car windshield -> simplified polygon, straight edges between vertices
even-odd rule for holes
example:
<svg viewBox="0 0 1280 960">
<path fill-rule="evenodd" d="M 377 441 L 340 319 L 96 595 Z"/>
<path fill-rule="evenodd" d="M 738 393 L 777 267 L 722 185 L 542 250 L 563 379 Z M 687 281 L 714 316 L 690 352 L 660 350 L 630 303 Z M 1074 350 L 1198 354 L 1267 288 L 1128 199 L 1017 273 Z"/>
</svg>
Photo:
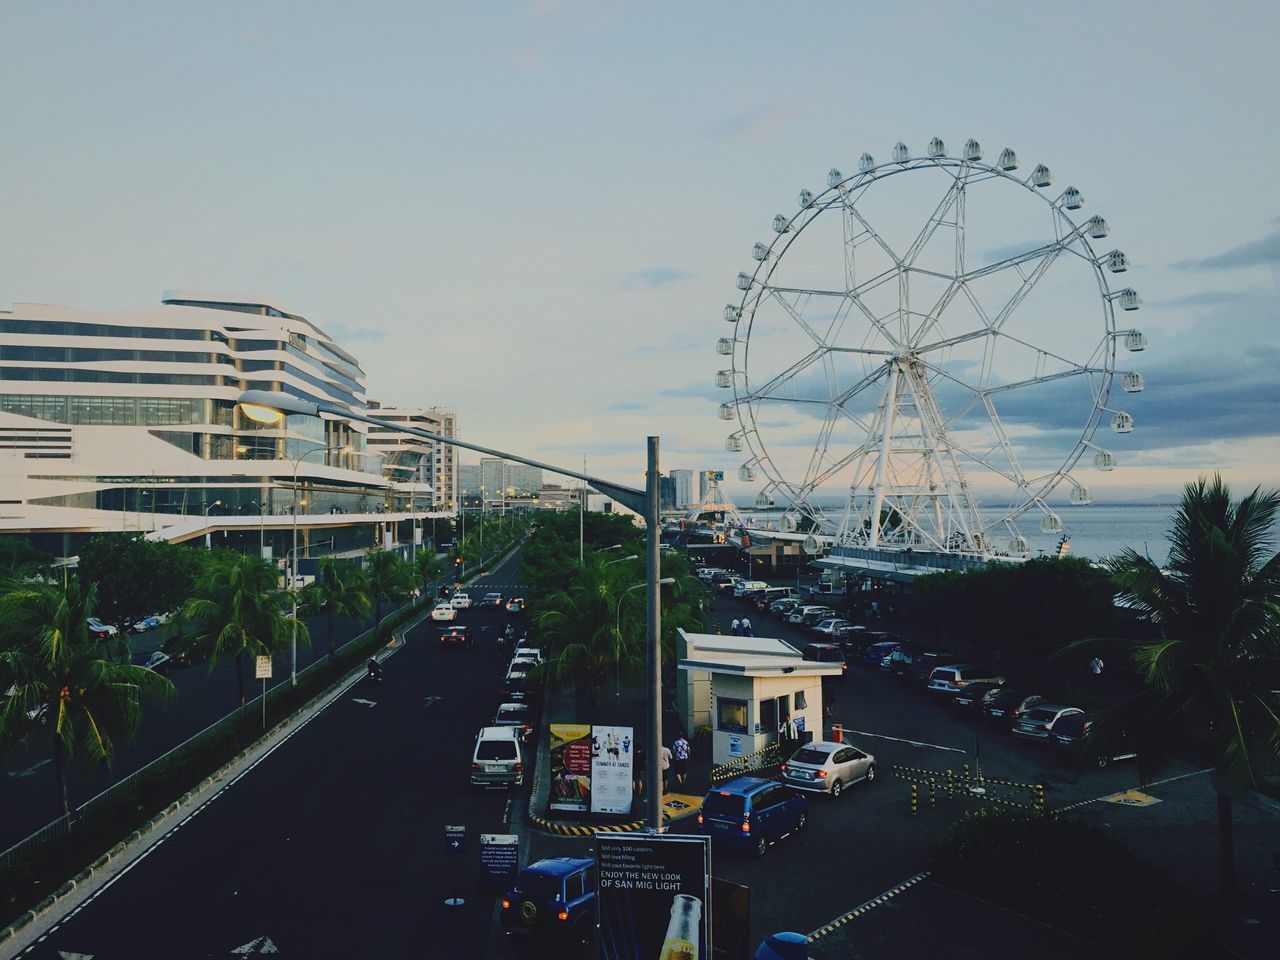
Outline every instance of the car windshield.
<svg viewBox="0 0 1280 960">
<path fill-rule="evenodd" d="M 506 760 L 515 760 L 517 755 L 515 743 L 511 740 L 483 740 L 478 743 L 476 751 L 476 759 L 483 761 Z"/>
<path fill-rule="evenodd" d="M 526 720 L 528 713 L 527 708 L 517 707 L 507 707 L 499 710 L 497 717 L 499 723 L 505 722 L 522 723 Z"/>
<path fill-rule="evenodd" d="M 803 748 L 794 755 L 789 762 L 820 766 L 825 764 L 829 755 L 827 752 L 810 748 Z"/>
<path fill-rule="evenodd" d="M 709 794 L 704 800 L 702 809 L 705 814 L 735 817 L 742 817 L 744 810 L 744 800 L 742 796 L 731 794 L 726 795 L 718 790 Z"/>
<path fill-rule="evenodd" d="M 1052 721 L 1057 714 L 1057 710 L 1041 709 L 1034 709 L 1029 711 L 1025 715 L 1025 719 L 1036 722 L 1045 722 Z"/>
</svg>

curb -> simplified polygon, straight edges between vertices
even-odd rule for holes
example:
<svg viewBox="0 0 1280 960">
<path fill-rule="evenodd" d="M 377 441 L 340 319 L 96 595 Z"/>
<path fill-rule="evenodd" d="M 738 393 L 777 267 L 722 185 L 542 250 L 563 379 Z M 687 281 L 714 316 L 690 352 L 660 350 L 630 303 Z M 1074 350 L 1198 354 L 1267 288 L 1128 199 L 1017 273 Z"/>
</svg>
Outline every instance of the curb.
<svg viewBox="0 0 1280 960">
<path fill-rule="evenodd" d="M 915 885 L 929 878 L 931 871 L 924 871 L 906 880 L 887 891 L 851 910 L 807 935 L 807 940 L 810 944 L 842 927 L 851 921 L 865 914 Z"/>
<path fill-rule="evenodd" d="M 295 728 L 307 722 L 332 703 L 346 686 L 364 670 L 362 666 L 335 682 L 292 715 L 280 721 L 267 733 L 126 837 L 36 905 L 0 931 L 0 944 L 5 944 L 39 921 L 47 913 L 79 892 L 89 894 L 95 891 L 79 891 L 98 874 L 102 873 L 141 841 L 155 835 L 170 820 L 183 813 L 188 806 L 197 809 L 203 805 L 196 802 L 200 794 L 222 781 L 228 781 L 214 793 L 214 797 L 233 781 L 232 773 L 259 752 L 292 735 Z M 430 612 L 426 611 L 391 632 L 392 642 L 399 638 L 399 647 L 406 643 L 404 635 L 419 624 Z"/>
</svg>

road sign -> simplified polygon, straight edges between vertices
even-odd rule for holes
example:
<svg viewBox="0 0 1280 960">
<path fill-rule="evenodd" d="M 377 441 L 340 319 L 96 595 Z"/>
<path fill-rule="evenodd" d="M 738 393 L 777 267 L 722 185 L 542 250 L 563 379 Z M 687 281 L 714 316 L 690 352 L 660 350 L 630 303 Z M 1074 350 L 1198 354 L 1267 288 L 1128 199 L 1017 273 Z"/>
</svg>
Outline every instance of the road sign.
<svg viewBox="0 0 1280 960">
<path fill-rule="evenodd" d="M 446 852 L 453 854 L 461 854 L 465 852 L 465 833 L 466 829 L 464 825 L 446 825 L 444 829 L 445 831 L 445 838 Z"/>
<path fill-rule="evenodd" d="M 255 679 L 270 679 L 272 676 L 272 660 L 271 656 L 257 656 L 255 663 Z"/>
</svg>

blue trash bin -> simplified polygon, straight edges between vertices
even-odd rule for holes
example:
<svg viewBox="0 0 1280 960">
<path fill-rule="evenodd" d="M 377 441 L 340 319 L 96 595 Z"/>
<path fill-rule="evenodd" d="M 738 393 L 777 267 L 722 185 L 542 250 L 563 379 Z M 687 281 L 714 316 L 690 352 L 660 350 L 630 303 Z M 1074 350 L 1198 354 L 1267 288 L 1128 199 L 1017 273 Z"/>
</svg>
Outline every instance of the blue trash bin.
<svg viewBox="0 0 1280 960">
<path fill-rule="evenodd" d="M 754 955 L 754 960 L 807 960 L 808 956 L 807 948 L 808 938 L 802 934 L 790 932 L 781 932 L 769 936 L 760 945 Z"/>
</svg>

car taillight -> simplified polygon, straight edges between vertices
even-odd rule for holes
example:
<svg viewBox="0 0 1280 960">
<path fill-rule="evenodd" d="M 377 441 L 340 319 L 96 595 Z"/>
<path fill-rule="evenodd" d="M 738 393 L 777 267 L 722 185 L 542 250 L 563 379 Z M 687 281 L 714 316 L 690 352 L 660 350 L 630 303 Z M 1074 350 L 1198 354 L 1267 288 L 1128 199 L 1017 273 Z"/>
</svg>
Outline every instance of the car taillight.
<svg viewBox="0 0 1280 960">
<path fill-rule="evenodd" d="M 517 761 L 514 766 L 514 772 L 522 772 L 522 763 Z"/>
<path fill-rule="evenodd" d="M 788 769 L 787 765 L 784 763 L 780 765 L 780 771 L 784 772 L 785 773 Z"/>
<path fill-rule="evenodd" d="M 818 778 L 825 778 L 828 776 L 828 772 L 824 769 L 817 771 Z"/>
<path fill-rule="evenodd" d="M 480 763 L 474 762 L 473 761 L 472 768 L 473 771 L 480 771 L 483 769 Z"/>
<path fill-rule="evenodd" d="M 505 910 L 510 909 L 511 902 L 508 898 L 503 898 L 501 902 L 501 907 Z"/>
<path fill-rule="evenodd" d="M 704 822 L 704 816 L 700 811 L 697 815 L 697 823 L 701 826 Z"/>
<path fill-rule="evenodd" d="M 525 734 L 528 734 L 531 730 L 531 724 L 525 723 L 523 727 Z"/>
<path fill-rule="evenodd" d="M 567 910 L 561 909 L 557 916 L 559 920 L 563 921 L 567 921 L 569 918 L 569 914 Z"/>
</svg>

